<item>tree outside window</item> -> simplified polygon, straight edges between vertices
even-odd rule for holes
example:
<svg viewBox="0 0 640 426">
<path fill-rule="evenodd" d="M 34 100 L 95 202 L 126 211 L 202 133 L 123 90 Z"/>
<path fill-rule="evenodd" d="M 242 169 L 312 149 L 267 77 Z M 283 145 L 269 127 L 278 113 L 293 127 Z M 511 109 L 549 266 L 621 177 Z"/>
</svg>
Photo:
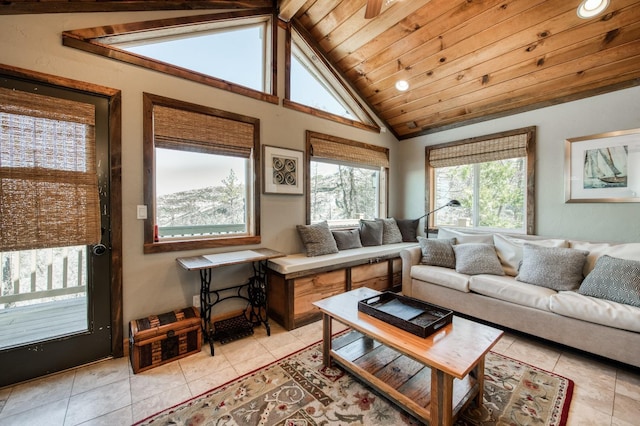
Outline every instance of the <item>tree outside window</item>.
<svg viewBox="0 0 640 426">
<path fill-rule="evenodd" d="M 324 134 L 307 131 L 306 155 L 309 174 L 307 185 L 307 224 L 326 220 L 332 227 L 343 227 L 358 226 L 360 219 L 369 219 L 387 217 L 387 199 L 388 149 Z"/>
<path fill-rule="evenodd" d="M 434 146 L 426 147 L 427 164 L 426 183 L 428 204 L 425 211 L 430 211 L 447 204 L 452 198 L 461 202 L 461 208 L 440 210 L 429 216 L 431 223 L 424 225 L 433 227 L 444 226 L 462 226 L 534 234 L 534 201 L 535 127 L 531 127 Z"/>
<path fill-rule="evenodd" d="M 525 230 L 526 158 L 518 158 L 475 164 L 447 167 L 436 169 L 435 194 L 438 206 L 446 204 L 450 199 L 457 199 L 463 207 L 455 209 L 444 209 L 435 213 L 434 221 L 436 226 L 443 225 L 458 225 L 518 231 Z"/>
<path fill-rule="evenodd" d="M 311 161 L 311 223 L 325 220 L 334 224 L 357 223 L 359 219 L 371 219 L 379 217 L 378 207 L 380 171 L 372 169 L 342 164 L 335 164 L 318 161 Z"/>
</svg>

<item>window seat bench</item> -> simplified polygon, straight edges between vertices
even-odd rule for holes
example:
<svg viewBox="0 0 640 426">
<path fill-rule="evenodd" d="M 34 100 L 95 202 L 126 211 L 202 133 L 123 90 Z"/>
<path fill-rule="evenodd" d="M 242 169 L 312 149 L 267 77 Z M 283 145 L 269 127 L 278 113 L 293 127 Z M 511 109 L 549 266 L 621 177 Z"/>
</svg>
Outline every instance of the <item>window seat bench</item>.
<svg viewBox="0 0 640 426">
<path fill-rule="evenodd" d="M 268 293 L 267 291 L 269 316 L 289 330 L 314 322 L 321 318 L 321 313 L 312 303 L 318 300 L 364 286 L 382 291 L 400 289 L 402 282 L 402 262 L 399 254 L 403 249 L 417 246 L 417 243 L 398 243 L 376 246 L 371 246 L 341 251 L 337 253 L 311 257 L 307 257 L 303 252 L 269 260 L 267 266 Z"/>
</svg>

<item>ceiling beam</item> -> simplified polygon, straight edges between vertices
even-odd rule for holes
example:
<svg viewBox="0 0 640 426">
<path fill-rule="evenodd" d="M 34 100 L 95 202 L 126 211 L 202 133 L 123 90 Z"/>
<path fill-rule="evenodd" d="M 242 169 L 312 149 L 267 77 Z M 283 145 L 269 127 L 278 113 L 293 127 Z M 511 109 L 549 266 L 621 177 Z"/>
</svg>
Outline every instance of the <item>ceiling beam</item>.
<svg viewBox="0 0 640 426">
<path fill-rule="evenodd" d="M 306 0 L 281 0 L 279 7 L 279 18 L 285 22 L 289 22 L 306 2 Z"/>
<path fill-rule="evenodd" d="M 191 1 L 177 0 L 86 0 L 50 0 L 44 1 L 22 0 L 0 1 L 0 15 L 47 13 L 107 12 L 126 11 L 178 10 L 223 9 L 249 9 L 270 8 L 274 6 L 273 0 L 195 0 Z"/>
</svg>

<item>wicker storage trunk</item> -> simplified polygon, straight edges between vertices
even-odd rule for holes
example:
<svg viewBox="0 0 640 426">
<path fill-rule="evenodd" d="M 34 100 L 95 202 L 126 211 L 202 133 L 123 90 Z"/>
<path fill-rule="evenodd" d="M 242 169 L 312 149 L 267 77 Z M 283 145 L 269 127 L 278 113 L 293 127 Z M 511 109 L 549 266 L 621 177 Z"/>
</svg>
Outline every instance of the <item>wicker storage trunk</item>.
<svg viewBox="0 0 640 426">
<path fill-rule="evenodd" d="M 192 306 L 184 309 L 178 310 L 131 321 L 129 333 L 131 362 L 134 374 L 201 351 L 202 333 L 199 311 Z"/>
</svg>

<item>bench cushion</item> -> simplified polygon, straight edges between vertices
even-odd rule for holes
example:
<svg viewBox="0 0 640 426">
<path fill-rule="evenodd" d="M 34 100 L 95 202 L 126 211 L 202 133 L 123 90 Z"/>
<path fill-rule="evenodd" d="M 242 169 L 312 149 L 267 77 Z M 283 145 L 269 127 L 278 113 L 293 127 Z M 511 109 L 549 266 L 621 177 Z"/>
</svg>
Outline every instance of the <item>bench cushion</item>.
<svg viewBox="0 0 640 426">
<path fill-rule="evenodd" d="M 416 247 L 418 243 L 399 243 L 386 245 L 362 247 L 336 253 L 312 257 L 308 257 L 303 253 L 292 254 L 284 257 L 271 259 L 268 262 L 268 267 L 282 275 L 308 270 L 330 266 L 335 266 L 335 269 L 339 269 L 341 264 L 346 264 L 355 261 L 378 257 L 399 255 L 400 251 L 406 248 Z"/>
</svg>

